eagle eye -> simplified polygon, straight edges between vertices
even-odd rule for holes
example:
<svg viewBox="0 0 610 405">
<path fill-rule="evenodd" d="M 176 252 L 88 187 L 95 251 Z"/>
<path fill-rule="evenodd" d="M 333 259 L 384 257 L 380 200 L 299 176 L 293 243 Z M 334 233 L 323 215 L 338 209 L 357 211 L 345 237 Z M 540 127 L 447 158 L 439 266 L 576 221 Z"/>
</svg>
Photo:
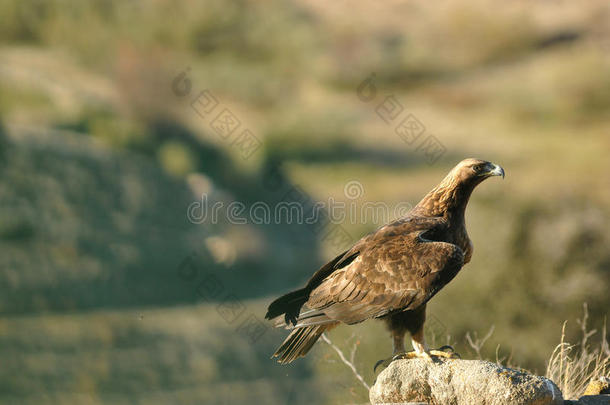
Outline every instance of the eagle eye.
<svg viewBox="0 0 610 405">
<path fill-rule="evenodd" d="M 476 165 L 475 165 L 473 169 L 474 169 L 475 172 L 480 172 L 484 169 L 485 165 L 483 164 L 478 164 Z"/>
</svg>

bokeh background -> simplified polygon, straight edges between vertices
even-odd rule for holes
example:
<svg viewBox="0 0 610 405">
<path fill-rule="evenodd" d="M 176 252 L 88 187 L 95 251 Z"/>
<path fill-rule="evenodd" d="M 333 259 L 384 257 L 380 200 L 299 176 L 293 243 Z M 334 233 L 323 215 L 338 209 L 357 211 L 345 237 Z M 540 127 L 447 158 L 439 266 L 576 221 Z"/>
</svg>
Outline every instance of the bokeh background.
<svg viewBox="0 0 610 405">
<path fill-rule="evenodd" d="M 290 200 L 403 203 L 414 204 L 464 157 L 479 157 L 501 164 L 508 174 L 505 180 L 492 179 L 476 190 L 467 212 L 467 225 L 476 250 L 472 262 L 431 302 L 428 338 L 439 345 L 450 341 L 464 357 L 476 357 L 464 336 L 483 336 L 494 328 L 481 354 L 542 373 L 567 319 L 567 338 L 576 342 L 584 303 L 588 304 L 591 327 L 600 331 L 610 305 L 610 158 L 610 7 L 608 2 L 531 1 L 288 1 L 35 1 L 5 0 L 0 3 L 0 400 L 1 404 L 137 404 L 364 403 L 369 395 L 326 343 L 319 342 L 307 358 L 283 367 L 268 358 L 286 334 L 263 323 L 265 307 L 274 297 L 304 283 L 317 267 L 337 254 L 347 239 L 353 240 L 383 224 L 372 220 L 341 223 L 341 243 L 313 224 L 234 224 L 221 214 L 218 221 L 189 221 L 186 210 L 205 195 L 209 203 L 239 201 L 247 206 Z M 350 357 L 369 384 L 373 381 L 372 364 L 391 353 L 391 341 L 381 321 L 332 331 L 328 337 Z M 397 136 L 395 122 L 385 123 L 375 109 L 391 94 L 412 115 L 441 144 L 443 153 L 433 156 Z M 240 128 L 227 140 L 214 130 L 212 119 L 224 107 L 240 121 Z M 199 110 L 212 97 L 219 103 L 213 115 L 198 115 L 191 103 L 197 99 Z M 350 200 L 343 189 L 353 180 L 362 186 L 358 198 Z M 236 140 L 245 128 L 256 141 L 254 149 Z M 368 77 L 376 91 L 364 94 L 360 86 Z"/>
</svg>

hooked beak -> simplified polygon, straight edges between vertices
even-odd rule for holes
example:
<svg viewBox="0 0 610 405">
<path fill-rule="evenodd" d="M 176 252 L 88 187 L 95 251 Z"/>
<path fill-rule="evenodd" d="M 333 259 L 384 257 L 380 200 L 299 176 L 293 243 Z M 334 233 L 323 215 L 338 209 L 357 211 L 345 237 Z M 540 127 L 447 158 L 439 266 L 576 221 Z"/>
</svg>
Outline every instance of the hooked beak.
<svg viewBox="0 0 610 405">
<path fill-rule="evenodd" d="M 492 163 L 491 165 L 490 163 L 490 168 L 486 173 L 486 175 L 491 176 L 502 176 L 503 179 L 505 177 L 505 173 L 503 168 L 500 166 Z"/>
</svg>

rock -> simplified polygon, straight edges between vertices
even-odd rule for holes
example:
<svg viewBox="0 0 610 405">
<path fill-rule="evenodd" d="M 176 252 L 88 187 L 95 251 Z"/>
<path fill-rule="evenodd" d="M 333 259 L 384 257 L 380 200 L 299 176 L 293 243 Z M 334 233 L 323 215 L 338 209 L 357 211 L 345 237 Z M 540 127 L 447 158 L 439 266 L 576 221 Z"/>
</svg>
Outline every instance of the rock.
<svg viewBox="0 0 610 405">
<path fill-rule="evenodd" d="M 587 395 L 580 397 L 580 399 L 576 402 L 574 402 L 574 404 L 579 405 L 610 405 L 610 395 Z"/>
<path fill-rule="evenodd" d="M 437 359 L 433 363 L 425 359 L 396 360 L 379 374 L 375 383 L 369 393 L 371 404 L 421 402 L 434 405 L 563 405 L 563 399 L 560 391 L 554 383 L 546 378 L 507 368 L 483 360 Z"/>
<path fill-rule="evenodd" d="M 610 394 L 610 378 L 602 376 L 596 379 L 591 380 L 584 393 L 583 396 L 591 395 Z"/>
<path fill-rule="evenodd" d="M 591 381 L 585 390 L 584 394 L 580 397 L 578 401 L 569 401 L 573 405 L 610 405 L 610 378 L 602 376 Z"/>
</svg>

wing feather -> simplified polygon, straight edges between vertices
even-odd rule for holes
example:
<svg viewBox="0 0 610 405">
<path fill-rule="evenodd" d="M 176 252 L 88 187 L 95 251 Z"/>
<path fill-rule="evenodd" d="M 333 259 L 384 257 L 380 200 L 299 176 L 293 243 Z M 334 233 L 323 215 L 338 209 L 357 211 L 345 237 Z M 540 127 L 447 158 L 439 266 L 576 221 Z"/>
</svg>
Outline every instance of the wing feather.
<svg viewBox="0 0 610 405">
<path fill-rule="evenodd" d="M 397 223 L 385 227 L 363 239 L 350 250 L 359 252 L 347 266 L 335 271 L 319 282 L 318 286 L 312 290 L 306 305 L 314 311 L 324 314 L 328 319 L 351 324 L 386 315 L 392 312 L 414 309 L 424 304 L 458 273 L 464 262 L 464 253 L 457 245 L 424 239 L 421 235 L 439 224 L 429 220 L 409 224 Z"/>
</svg>

